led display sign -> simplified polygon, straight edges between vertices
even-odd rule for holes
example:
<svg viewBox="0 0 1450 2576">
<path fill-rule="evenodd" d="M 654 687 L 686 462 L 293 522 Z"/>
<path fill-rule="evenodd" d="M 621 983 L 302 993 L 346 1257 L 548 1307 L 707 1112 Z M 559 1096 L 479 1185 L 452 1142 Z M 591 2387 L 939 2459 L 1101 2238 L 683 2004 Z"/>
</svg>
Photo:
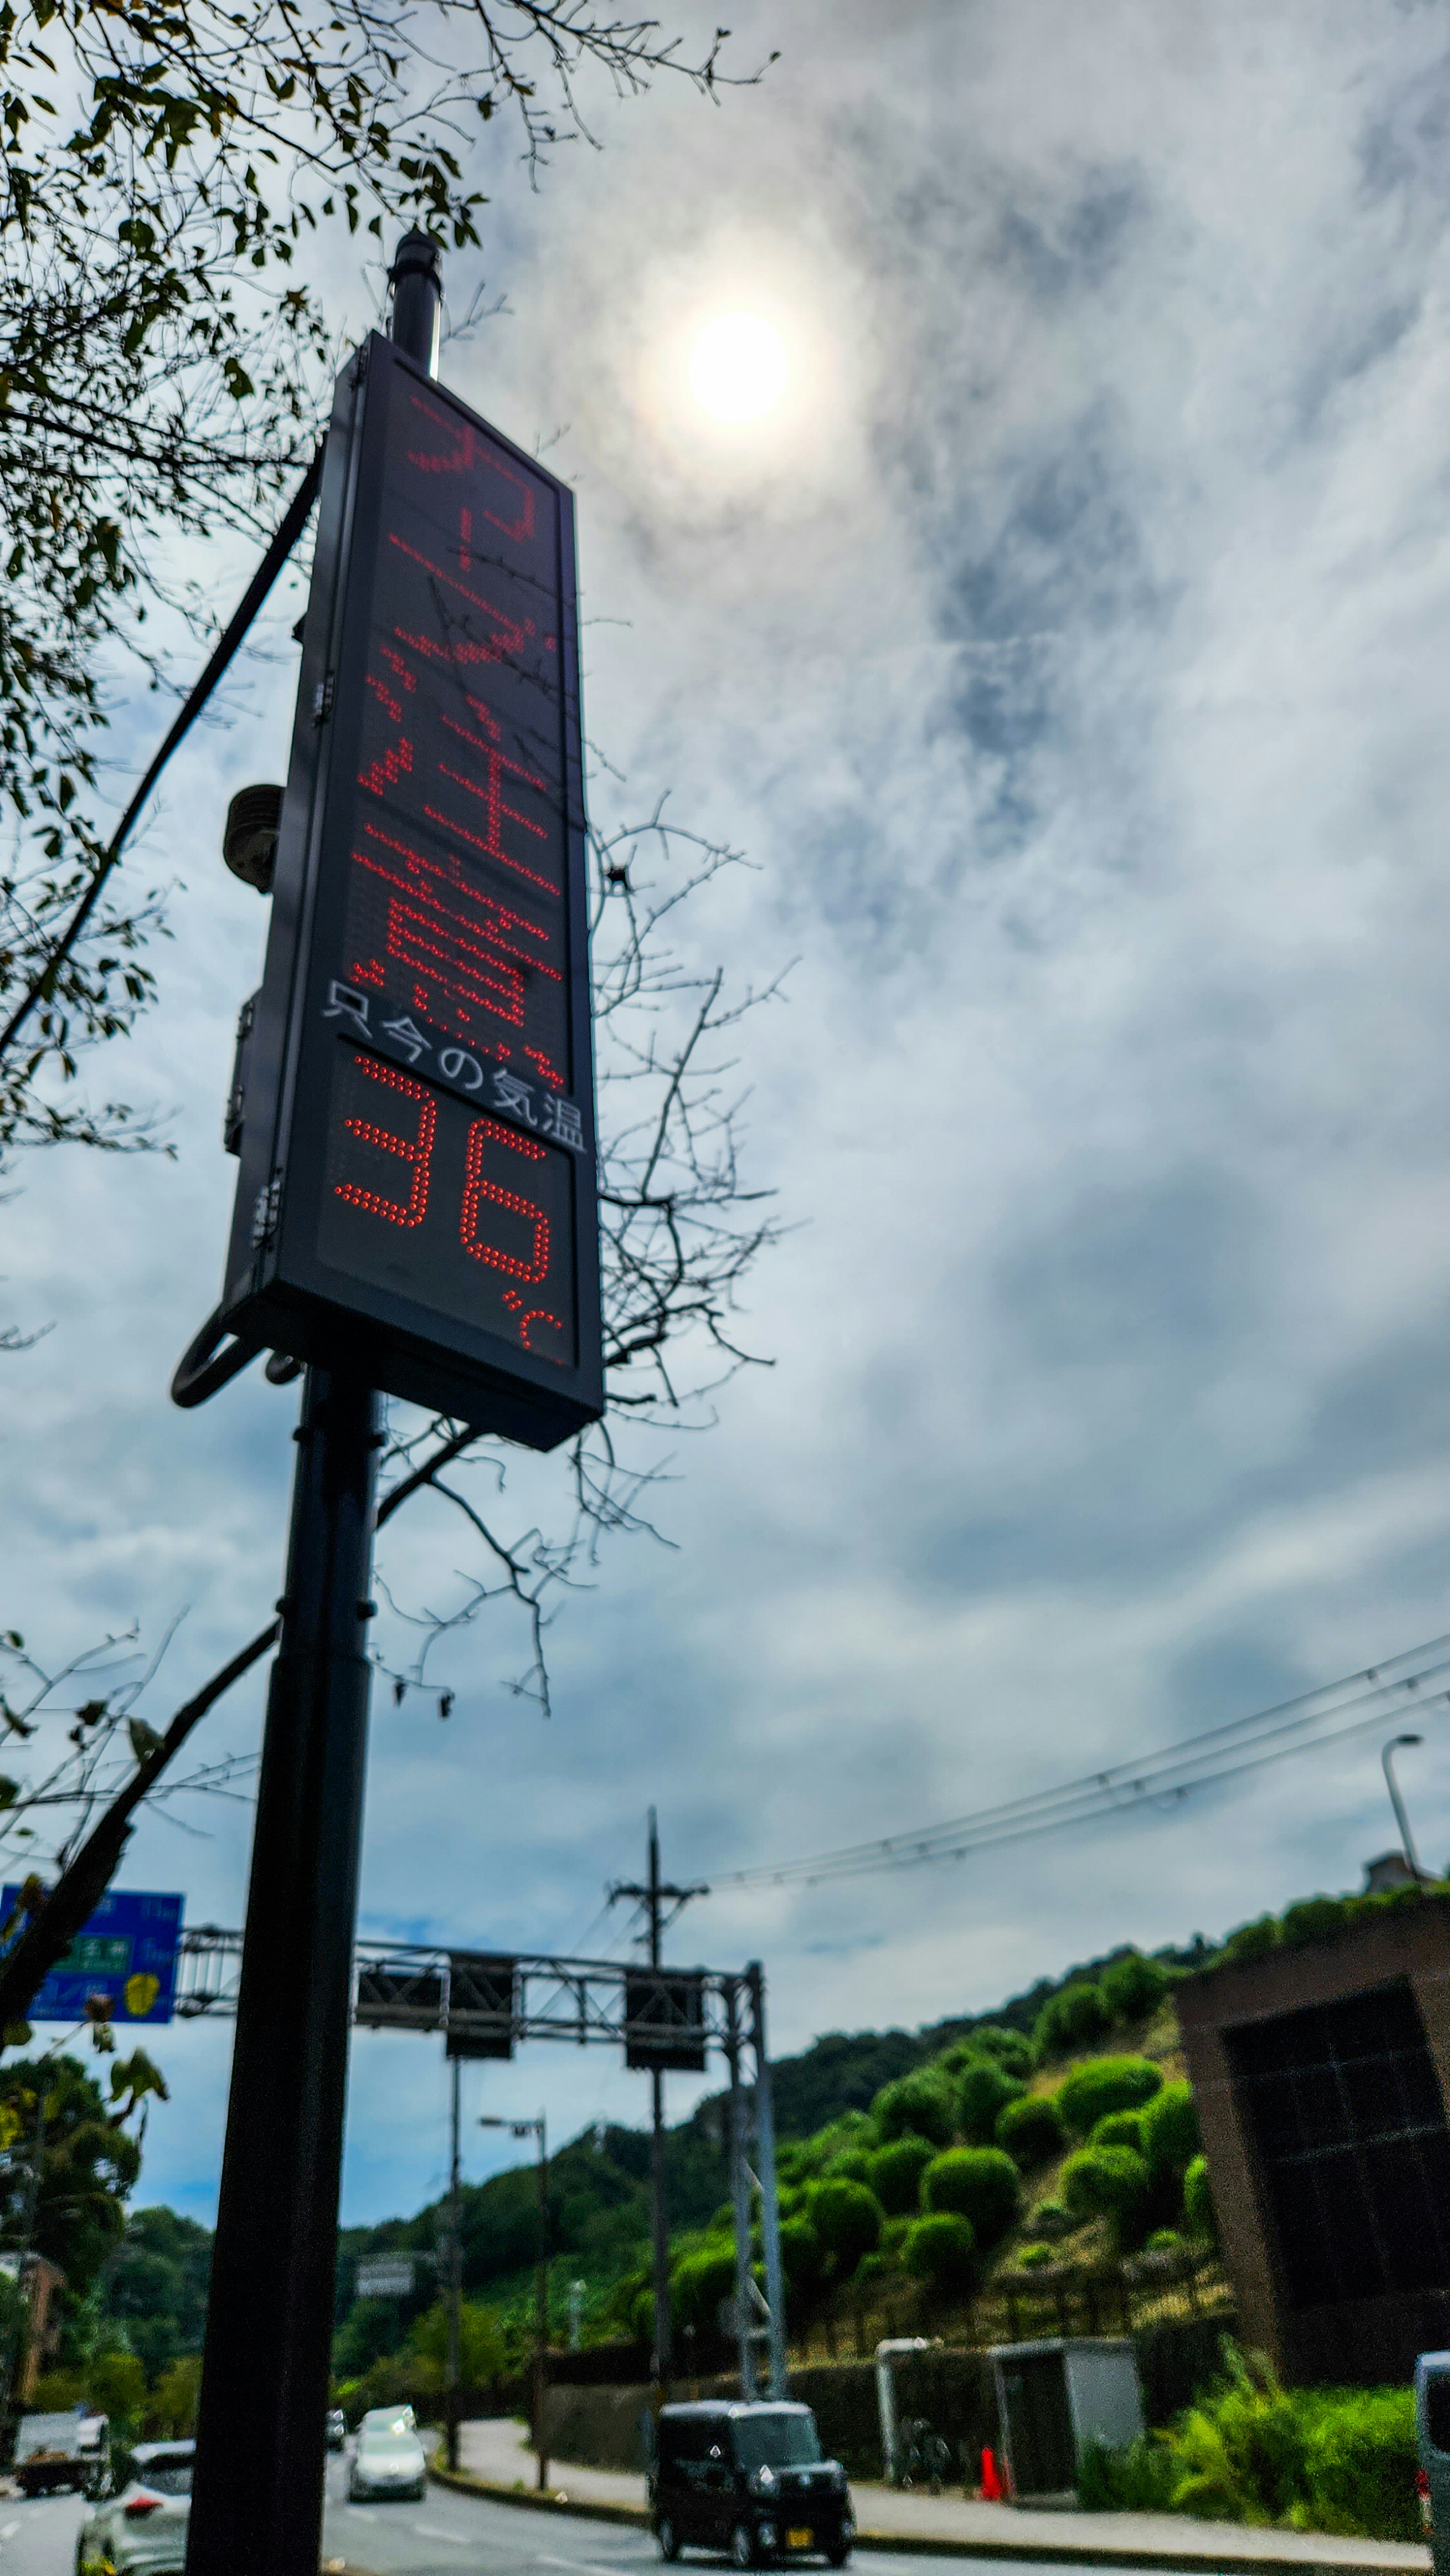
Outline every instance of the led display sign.
<svg viewBox="0 0 1450 2576">
<path fill-rule="evenodd" d="M 325 465 L 291 767 L 283 809 L 264 985 L 248 1015 L 229 1127 L 242 1159 L 224 1310 L 228 1326 L 305 1359 L 359 1366 L 376 1386 L 545 1448 L 603 1410 L 572 499 L 567 489 L 424 375 L 390 342 L 374 336 L 340 381 Z"/>
</svg>

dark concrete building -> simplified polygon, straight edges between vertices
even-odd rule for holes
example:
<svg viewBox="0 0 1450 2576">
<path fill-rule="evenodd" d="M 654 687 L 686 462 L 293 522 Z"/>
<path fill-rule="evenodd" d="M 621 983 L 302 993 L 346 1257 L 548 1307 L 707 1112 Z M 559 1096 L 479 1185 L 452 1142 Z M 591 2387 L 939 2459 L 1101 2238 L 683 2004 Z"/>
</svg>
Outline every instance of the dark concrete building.
<svg viewBox="0 0 1450 2576">
<path fill-rule="evenodd" d="M 1432 1897 L 1372 1914 L 1334 1937 L 1225 1964 L 1185 1983 L 1177 1999 L 1227 2269 L 1236 2292 L 1243 2343 L 1268 2351 L 1287 2381 L 1407 2382 L 1416 2352 L 1450 2345 L 1450 1898 Z"/>
</svg>

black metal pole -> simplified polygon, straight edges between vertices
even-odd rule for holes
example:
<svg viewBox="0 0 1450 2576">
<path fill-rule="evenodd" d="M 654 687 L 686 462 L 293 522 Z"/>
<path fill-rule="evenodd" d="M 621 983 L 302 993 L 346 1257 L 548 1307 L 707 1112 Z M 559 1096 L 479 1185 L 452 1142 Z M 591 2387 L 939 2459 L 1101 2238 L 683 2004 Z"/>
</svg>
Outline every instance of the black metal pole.
<svg viewBox="0 0 1450 2576">
<path fill-rule="evenodd" d="M 305 1381 L 280 1645 L 272 1675 L 264 1739 L 203 2368 L 187 2559 L 188 2576 L 316 2576 L 320 2561 L 324 2455 L 370 1673 L 366 1645 L 380 1400 L 367 1385 L 344 1373 L 310 1370 Z"/>
<path fill-rule="evenodd" d="M 389 276 L 394 292 L 391 332 L 392 341 L 431 376 L 437 373 L 442 301 L 441 254 L 437 242 L 415 229 L 402 238 Z"/>
<path fill-rule="evenodd" d="M 304 1385 L 286 1581 L 264 1736 L 198 2417 L 186 2576 L 317 2576 L 320 2559 L 325 2447 L 370 1678 L 367 1645 L 381 1399 L 352 1373 L 309 1368 Z M 441 290 L 440 252 L 424 235 L 409 233 L 395 260 L 393 337 L 432 374 L 436 368 Z"/>
</svg>

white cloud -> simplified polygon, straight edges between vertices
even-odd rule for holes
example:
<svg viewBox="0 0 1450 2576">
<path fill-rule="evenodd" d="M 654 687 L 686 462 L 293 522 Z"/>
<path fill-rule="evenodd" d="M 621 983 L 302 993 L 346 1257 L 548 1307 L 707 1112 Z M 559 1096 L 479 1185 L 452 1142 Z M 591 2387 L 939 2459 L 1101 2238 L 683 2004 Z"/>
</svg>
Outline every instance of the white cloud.
<svg viewBox="0 0 1450 2576">
<path fill-rule="evenodd" d="M 1443 898 L 1446 194 L 1429 126 L 1448 76 L 1435 14 L 1356 4 L 1274 21 L 1245 8 L 799 4 L 782 65 L 714 112 L 681 93 L 597 114 L 607 151 L 564 154 L 537 200 L 503 195 L 485 269 L 513 310 L 445 361 L 460 389 L 577 480 L 589 614 L 587 687 L 590 729 L 630 784 L 595 783 L 599 812 L 646 811 L 659 791 L 757 862 L 707 908 L 699 952 L 762 978 L 796 954 L 790 1002 L 746 1028 L 754 1154 L 796 1230 L 751 1286 L 748 1337 L 777 1362 L 726 1393 L 717 1432 L 680 1440 L 659 1511 L 675 1550 L 617 1546 L 553 1632 L 559 1714 L 548 1728 L 503 1693 L 520 1640 L 497 1625 L 457 1649 L 451 1721 L 377 1708 L 363 1900 L 371 1927 L 550 1948 L 576 1937 L 659 1803 L 670 1865 L 693 1873 L 911 1826 L 1189 1732 L 1441 1630 L 1447 1526 L 1447 915 Z M 290 1400 L 249 1382 L 188 1418 L 165 1407 L 168 1367 L 215 1293 L 232 1174 L 214 1145 L 235 1012 L 260 947 L 260 906 L 211 857 L 229 787 L 278 770 L 286 663 L 254 690 L 255 716 L 187 753 L 151 842 L 189 881 L 129 1087 L 175 1107 L 178 1165 L 38 1164 L 10 1215 L 7 1297 L 57 1330 L 8 1372 L 3 1519 L 12 1594 L 53 1643 L 191 1608 L 167 1668 L 176 1695 L 266 1616 L 279 1581 Z M 680 1952 L 767 1959 L 777 2038 L 982 2004 L 1117 1937 L 1181 1938 L 1355 1873 L 1391 1837 L 1371 1742 L 1266 1773 L 1237 1797 L 946 1872 L 698 1908 Z M 349 2214 L 411 2205 L 440 2175 L 441 2079 L 425 2044 L 364 2039 L 356 2049 Z M 748 306 L 783 332 L 794 366 L 783 412 L 732 437 L 689 411 L 677 361 L 702 315 Z M 148 2187 L 204 2202 L 220 2139 L 218 2034 L 178 2030 L 164 2051 L 177 2103 L 152 2123 Z M 192 1917 L 240 1918 L 245 1817 L 198 1845 L 148 1823 L 127 1877 L 186 1886 Z M 569 2124 L 642 2108 L 603 2059 L 540 2054 L 487 2085 Z M 464 1561 L 465 1540 L 432 1505 L 388 1540 L 389 1579 L 415 1599 Z M 1450 1844 L 1450 1752 L 1437 1717 L 1405 1777 L 1429 1854 Z M 254 1739 L 257 1689 L 211 1723 L 219 1747 Z M 778 12 L 743 18 L 741 58 L 769 49 Z M 477 263 L 449 268 L 461 310 Z"/>
</svg>

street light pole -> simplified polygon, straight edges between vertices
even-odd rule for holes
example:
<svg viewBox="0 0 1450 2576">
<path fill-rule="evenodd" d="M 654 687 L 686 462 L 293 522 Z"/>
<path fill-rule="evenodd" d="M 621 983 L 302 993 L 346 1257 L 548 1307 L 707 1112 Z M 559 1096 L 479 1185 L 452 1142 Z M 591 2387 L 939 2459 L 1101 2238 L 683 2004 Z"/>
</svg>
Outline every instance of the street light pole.
<svg viewBox="0 0 1450 2576">
<path fill-rule="evenodd" d="M 512 2120 L 493 2115 L 481 2117 L 477 2125 L 493 2129 L 507 2129 L 515 2138 L 535 2137 L 537 2142 L 536 2182 L 538 2243 L 535 2281 L 536 2315 L 534 2382 L 534 2431 L 537 2465 L 536 2486 L 541 2493 L 548 2487 L 547 2435 L 545 2417 L 548 2317 L 547 2286 L 548 2236 L 546 2115 L 542 2110 L 536 2119 Z"/>
<path fill-rule="evenodd" d="M 1419 1746 L 1424 1740 L 1419 1733 L 1401 1733 L 1383 1747 L 1382 1764 L 1391 1803 L 1401 1835 L 1404 1854 L 1414 1877 L 1419 1880 L 1425 1876 L 1418 1859 L 1404 1802 L 1394 1775 L 1392 1756 L 1397 1748 Z"/>
</svg>

